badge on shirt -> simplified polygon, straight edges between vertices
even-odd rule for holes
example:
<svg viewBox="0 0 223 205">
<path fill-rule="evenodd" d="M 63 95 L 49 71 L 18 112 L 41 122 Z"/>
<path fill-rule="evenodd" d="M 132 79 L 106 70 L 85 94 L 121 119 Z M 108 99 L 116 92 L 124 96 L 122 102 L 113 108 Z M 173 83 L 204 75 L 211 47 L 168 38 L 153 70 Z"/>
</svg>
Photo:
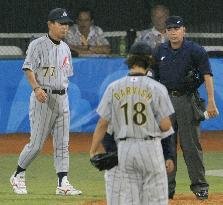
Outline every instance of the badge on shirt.
<svg viewBox="0 0 223 205">
<path fill-rule="evenodd" d="M 135 76 L 134 76 L 130 78 L 130 81 L 133 82 L 137 82 L 138 80 L 139 79 Z"/>
<path fill-rule="evenodd" d="M 162 62 L 165 58 L 165 56 L 162 56 L 161 59 Z"/>
</svg>

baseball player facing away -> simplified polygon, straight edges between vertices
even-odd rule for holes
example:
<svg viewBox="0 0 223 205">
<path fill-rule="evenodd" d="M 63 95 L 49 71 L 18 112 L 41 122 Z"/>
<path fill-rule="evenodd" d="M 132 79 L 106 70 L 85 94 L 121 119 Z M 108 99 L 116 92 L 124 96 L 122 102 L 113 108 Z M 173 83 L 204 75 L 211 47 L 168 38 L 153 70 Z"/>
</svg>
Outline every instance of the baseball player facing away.
<svg viewBox="0 0 223 205">
<path fill-rule="evenodd" d="M 122 78 L 110 84 L 106 90 L 96 112 L 101 116 L 98 122 L 93 137 L 92 145 L 90 151 L 91 158 L 98 152 L 99 146 L 108 128 L 109 122 L 112 125 L 118 145 L 118 153 L 119 167 L 121 174 L 121 180 L 123 180 L 124 190 L 124 200 L 119 204 L 130 205 L 168 205 L 168 191 L 167 178 L 161 142 L 161 137 L 162 133 L 171 129 L 171 124 L 169 116 L 174 113 L 173 107 L 169 98 L 167 90 L 165 87 L 156 81 L 146 76 L 146 68 L 148 68 L 151 62 L 151 49 L 146 43 L 138 42 L 131 47 L 129 56 L 127 60 L 127 64 L 130 70 L 128 76 Z"/>
<path fill-rule="evenodd" d="M 56 194 L 63 195 L 78 195 L 82 193 L 81 191 L 74 188 L 69 182 L 67 178 L 67 174 L 69 169 L 69 153 L 68 149 L 70 116 L 67 91 L 68 85 L 68 77 L 73 75 L 72 60 L 70 50 L 68 46 L 62 40 L 68 31 L 69 25 L 72 21 L 68 16 L 66 10 L 61 8 L 52 9 L 48 16 L 48 34 L 33 41 L 29 45 L 26 58 L 22 67 L 33 90 L 30 99 L 30 107 L 29 111 L 31 132 L 30 142 L 26 145 L 19 156 L 17 169 L 10 179 L 10 182 L 16 194 L 27 194 L 27 191 L 25 183 L 25 172 L 27 168 L 41 150 L 45 140 L 49 134 L 52 134 L 54 147 L 54 164 L 58 178 L 58 185 L 56 189 Z"/>
<path fill-rule="evenodd" d="M 121 180 L 121 175 L 120 171 L 119 166 L 116 166 L 111 169 L 107 170 L 106 169 L 104 175 L 105 183 L 106 195 L 107 205 L 116 205 L 124 203 L 125 199 L 125 196 L 123 192 L 124 187 Z M 171 142 L 171 133 L 173 133 L 173 129 L 171 129 L 163 133 L 161 142 L 162 145 L 163 153 L 165 160 L 166 167 L 167 173 L 168 175 L 172 173 L 174 169 L 173 156 L 174 158 Z M 117 147 L 116 143 L 114 139 L 114 133 L 112 133 L 112 129 L 110 125 L 109 125 L 106 133 L 102 141 L 103 146 L 105 151 L 108 152 L 112 152 L 117 151 Z"/>
</svg>

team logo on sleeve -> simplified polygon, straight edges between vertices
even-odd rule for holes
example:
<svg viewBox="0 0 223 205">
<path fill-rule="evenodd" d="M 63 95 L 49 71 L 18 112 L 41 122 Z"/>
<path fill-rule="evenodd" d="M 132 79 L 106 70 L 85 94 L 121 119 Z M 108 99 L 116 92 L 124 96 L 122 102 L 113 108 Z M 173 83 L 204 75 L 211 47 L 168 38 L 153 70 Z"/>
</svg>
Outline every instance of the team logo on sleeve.
<svg viewBox="0 0 223 205">
<path fill-rule="evenodd" d="M 66 67 L 70 65 L 69 58 L 66 56 L 63 61 L 62 68 Z"/>
</svg>

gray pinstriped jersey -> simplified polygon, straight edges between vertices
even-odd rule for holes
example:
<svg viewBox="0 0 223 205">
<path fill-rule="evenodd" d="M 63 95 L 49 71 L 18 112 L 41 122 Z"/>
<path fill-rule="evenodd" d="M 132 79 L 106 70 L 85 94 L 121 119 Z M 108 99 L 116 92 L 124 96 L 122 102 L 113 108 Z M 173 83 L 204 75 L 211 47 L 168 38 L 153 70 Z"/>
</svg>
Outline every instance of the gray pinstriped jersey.
<svg viewBox="0 0 223 205">
<path fill-rule="evenodd" d="M 32 70 L 35 74 L 37 82 L 44 88 L 56 89 L 60 90 L 68 87 L 68 77 L 73 75 L 72 60 L 70 50 L 67 44 L 62 41 L 57 45 L 52 42 L 47 35 L 35 40 L 31 42 L 29 46 L 27 51 L 27 55 L 25 61 L 23 65 L 23 69 L 28 69 Z"/>
<path fill-rule="evenodd" d="M 174 110 L 171 102 L 166 88 L 162 85 L 156 81 L 146 76 L 127 76 L 110 84 L 105 92 L 97 110 L 98 114 L 103 118 L 107 119 L 111 123 L 116 134 L 117 138 L 132 137 L 136 137 L 143 138 L 149 136 L 160 137 L 162 133 L 159 127 L 160 118 L 161 119 L 170 115 L 174 112 Z"/>
</svg>

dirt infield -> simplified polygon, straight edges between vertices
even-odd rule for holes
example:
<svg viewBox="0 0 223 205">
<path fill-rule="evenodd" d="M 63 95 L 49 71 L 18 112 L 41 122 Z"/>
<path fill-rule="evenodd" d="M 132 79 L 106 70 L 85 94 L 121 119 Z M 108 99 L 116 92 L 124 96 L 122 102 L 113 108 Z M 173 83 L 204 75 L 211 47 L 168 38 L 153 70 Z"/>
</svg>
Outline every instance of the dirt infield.
<svg viewBox="0 0 223 205">
<path fill-rule="evenodd" d="M 29 134 L 8 134 L 6 135 L 0 135 L 0 154 L 19 154 L 24 146 L 29 140 Z M 223 132 L 221 131 L 214 131 L 210 132 L 206 132 L 202 133 L 201 138 L 201 143 L 204 150 L 205 151 L 223 151 Z M 70 136 L 70 152 L 88 152 L 90 148 L 92 136 L 92 133 L 71 133 Z M 52 153 L 53 148 L 52 147 L 52 137 L 49 137 L 46 141 L 43 148 L 42 153 L 43 153 L 47 154 Z"/>
<path fill-rule="evenodd" d="M 29 134 L 11 134 L 9 135 L 0 135 L 0 154 L 19 154 L 24 146 L 29 140 Z M 177 194 L 174 199 L 169 202 L 169 205 L 223 205 L 223 193 L 219 194 L 210 194 L 209 199 L 204 201 L 197 200 L 193 194 L 188 195 L 181 194 Z M 215 131 L 210 132 L 203 132 L 200 140 L 203 148 L 204 152 L 212 151 L 219 152 L 223 152 L 223 132 Z M 72 133 L 70 136 L 70 152 L 74 153 L 77 152 L 88 152 L 90 148 L 92 137 L 92 133 Z M 52 141 L 52 137 L 49 137 L 46 141 L 43 148 L 42 153 L 49 154 L 53 152 Z M 94 201 L 83 204 L 84 205 L 106 205 L 106 201 Z"/>
<path fill-rule="evenodd" d="M 183 195 L 177 194 L 174 199 L 169 201 L 169 205 L 223 205 L 223 194 L 212 194 L 210 195 L 208 200 L 198 200 L 192 195 Z M 93 202 L 89 202 L 82 205 L 106 205 L 106 202 L 104 201 L 95 201 Z"/>
</svg>

